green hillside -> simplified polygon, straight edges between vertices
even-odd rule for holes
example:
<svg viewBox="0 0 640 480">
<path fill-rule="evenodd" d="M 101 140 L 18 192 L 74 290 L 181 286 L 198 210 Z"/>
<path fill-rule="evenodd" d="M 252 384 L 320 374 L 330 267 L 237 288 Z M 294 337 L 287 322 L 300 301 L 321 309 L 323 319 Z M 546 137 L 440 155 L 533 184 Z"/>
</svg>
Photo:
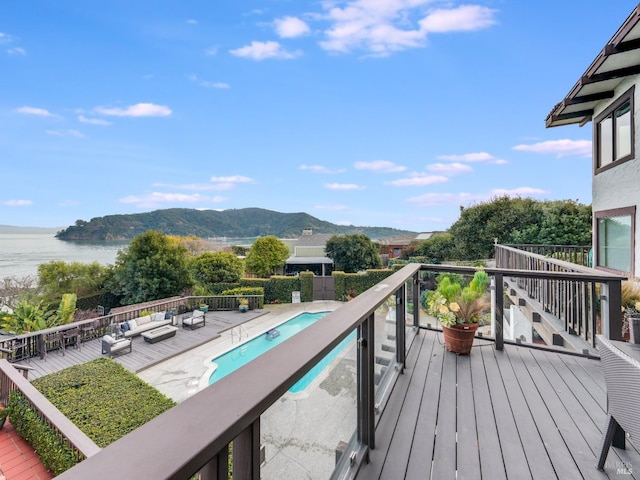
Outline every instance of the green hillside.
<svg viewBox="0 0 640 480">
<path fill-rule="evenodd" d="M 207 237 L 251 237 L 273 235 L 283 238 L 299 237 L 304 229 L 312 229 L 313 233 L 332 234 L 340 234 L 363 233 L 373 239 L 380 239 L 402 234 L 410 234 L 415 232 L 384 227 L 365 227 L 343 226 L 320 220 L 305 213 L 283 213 L 257 208 L 245 208 L 220 211 L 188 209 L 167 209 L 144 213 L 123 215 L 112 215 L 94 218 L 89 221 L 78 220 L 75 225 L 66 228 L 57 233 L 57 239 L 66 240 L 115 241 L 128 240 L 148 230 L 158 230 L 170 235 Z"/>
</svg>

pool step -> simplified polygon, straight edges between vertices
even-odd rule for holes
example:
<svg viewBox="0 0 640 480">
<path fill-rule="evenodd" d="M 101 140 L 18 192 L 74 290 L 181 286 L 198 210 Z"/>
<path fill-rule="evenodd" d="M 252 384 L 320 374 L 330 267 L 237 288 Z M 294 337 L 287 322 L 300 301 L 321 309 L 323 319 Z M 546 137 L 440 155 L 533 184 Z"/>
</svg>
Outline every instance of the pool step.
<svg viewBox="0 0 640 480">
<path fill-rule="evenodd" d="M 383 350 L 375 354 L 375 362 L 380 365 L 389 366 L 394 359 L 395 359 L 395 353 L 384 349 Z"/>
<path fill-rule="evenodd" d="M 393 352 L 397 351 L 396 350 L 395 344 L 389 344 L 383 343 L 381 346 L 382 351 Z"/>
<path fill-rule="evenodd" d="M 386 371 L 387 367 L 376 363 L 374 366 L 374 384 L 377 385 L 380 383 L 381 379 Z"/>
</svg>

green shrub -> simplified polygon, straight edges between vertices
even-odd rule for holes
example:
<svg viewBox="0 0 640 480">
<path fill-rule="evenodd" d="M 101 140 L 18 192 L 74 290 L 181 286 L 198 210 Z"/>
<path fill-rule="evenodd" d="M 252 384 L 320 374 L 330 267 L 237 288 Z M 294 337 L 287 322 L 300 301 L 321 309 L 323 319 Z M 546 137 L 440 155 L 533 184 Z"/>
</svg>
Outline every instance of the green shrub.
<svg viewBox="0 0 640 480">
<path fill-rule="evenodd" d="M 105 358 L 100 358 L 81 365 L 77 365 L 34 380 L 32 384 L 71 421 L 102 449 L 175 405 L 173 401 L 113 360 Z M 57 475 L 71 467 L 78 461 L 71 451 L 37 415 L 18 391 L 12 393 L 8 406 L 11 422 L 19 434 L 32 445 L 46 467 L 50 469 Z"/>
</svg>

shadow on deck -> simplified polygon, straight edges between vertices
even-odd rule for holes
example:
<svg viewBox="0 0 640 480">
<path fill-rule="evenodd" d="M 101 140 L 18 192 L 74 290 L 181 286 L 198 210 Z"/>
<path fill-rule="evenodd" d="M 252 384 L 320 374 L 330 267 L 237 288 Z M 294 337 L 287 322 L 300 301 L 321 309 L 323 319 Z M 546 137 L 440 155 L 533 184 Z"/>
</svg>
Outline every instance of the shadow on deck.
<svg viewBox="0 0 640 480">
<path fill-rule="evenodd" d="M 603 473 L 595 468 L 606 421 L 606 388 L 599 360 L 505 344 L 504 351 L 496 351 L 492 342 L 476 339 L 471 356 L 458 356 L 445 350 L 441 333 L 421 329 L 410 349 L 405 372 L 398 380 L 376 429 L 376 448 L 370 452 L 370 463 L 362 466 L 357 479 L 542 479 L 579 479 L 640 478 L 640 453 L 627 441 L 627 450 L 611 449 Z"/>
<path fill-rule="evenodd" d="M 205 326 L 193 330 L 182 328 L 180 321 L 182 314 L 178 320 L 178 330 L 175 336 L 152 344 L 146 342 L 140 335 L 133 337 L 133 345 L 131 353 L 119 354 L 112 358 L 131 372 L 136 373 L 220 337 L 221 333 L 234 327 L 269 313 L 269 311 L 257 309 L 242 313 L 235 311 L 216 311 L 206 313 L 206 321 Z M 17 362 L 17 364 L 24 365 L 34 368 L 28 372 L 30 380 L 58 371 L 77 364 L 82 364 L 95 359 L 108 356 L 102 354 L 101 338 L 86 340 L 80 344 L 78 348 L 67 347 L 63 354 L 62 350 L 53 350 L 48 352 L 44 359 L 32 358 L 28 361 Z"/>
</svg>

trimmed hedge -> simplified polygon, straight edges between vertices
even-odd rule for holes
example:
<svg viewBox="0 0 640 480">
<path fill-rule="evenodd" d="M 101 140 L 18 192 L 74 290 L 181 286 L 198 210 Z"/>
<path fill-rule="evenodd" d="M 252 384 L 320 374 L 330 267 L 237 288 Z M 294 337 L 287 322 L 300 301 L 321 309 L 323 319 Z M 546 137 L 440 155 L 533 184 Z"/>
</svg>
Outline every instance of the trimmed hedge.
<svg viewBox="0 0 640 480">
<path fill-rule="evenodd" d="M 174 406 L 175 402 L 111 359 L 100 358 L 81 365 L 77 365 L 34 380 L 32 384 L 71 421 L 99 446 L 103 448 Z M 58 475 L 77 463 L 69 449 L 58 439 L 53 431 L 29 407 L 27 403 L 19 392 L 12 392 L 8 407 L 11 421 L 19 435 L 29 442 L 42 460 L 44 465 Z"/>
<path fill-rule="evenodd" d="M 301 300 L 303 302 L 308 302 L 313 301 L 313 279 L 314 275 L 313 272 L 300 272 L 299 277 L 300 282 Z"/>
<path fill-rule="evenodd" d="M 301 291 L 301 281 L 299 277 L 293 276 L 272 276 L 268 284 L 265 288 L 265 301 L 269 303 L 292 303 L 292 291 Z"/>
<path fill-rule="evenodd" d="M 385 279 L 387 277 L 394 273 L 394 270 L 386 269 L 371 269 L 366 271 L 366 274 L 340 272 L 344 283 L 343 292 L 339 297 L 338 290 L 338 280 L 336 277 L 336 298 L 342 299 L 346 299 L 349 293 L 353 292 L 358 295 Z M 337 272 L 333 272 L 335 277 Z"/>
</svg>

